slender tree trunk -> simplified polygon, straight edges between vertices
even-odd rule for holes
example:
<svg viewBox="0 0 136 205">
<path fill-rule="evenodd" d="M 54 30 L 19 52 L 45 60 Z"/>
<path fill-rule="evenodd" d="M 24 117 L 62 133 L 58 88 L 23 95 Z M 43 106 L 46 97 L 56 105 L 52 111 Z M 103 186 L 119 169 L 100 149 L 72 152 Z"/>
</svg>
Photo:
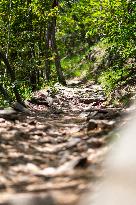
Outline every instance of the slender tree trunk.
<svg viewBox="0 0 136 205">
<path fill-rule="evenodd" d="M 33 24 L 32 22 L 33 18 L 31 4 L 31 0 L 27 0 L 28 10 L 28 16 L 29 16 L 28 20 L 27 24 L 28 22 L 28 30 L 30 37 L 31 35 L 31 41 L 30 39 L 31 46 L 29 52 L 30 60 L 31 64 L 30 77 L 30 82 L 32 89 L 32 91 L 35 91 L 37 86 L 37 69 L 34 64 L 33 61 L 35 57 L 34 42 L 35 44 L 33 37 L 33 31 L 34 33 Z"/>
<path fill-rule="evenodd" d="M 62 70 L 60 61 L 60 57 L 58 51 L 56 40 L 56 35 L 55 37 L 56 31 L 56 17 L 52 17 L 52 48 L 55 55 L 55 63 L 58 79 L 58 80 L 61 84 L 66 85 L 65 77 L 64 76 Z"/>
<path fill-rule="evenodd" d="M 51 72 L 50 63 L 50 45 L 51 33 L 51 29 L 50 22 L 48 22 L 46 31 L 45 44 L 46 48 L 45 49 L 45 73 L 47 81 L 51 80 L 50 79 Z"/>
<path fill-rule="evenodd" d="M 0 51 L 0 58 L 4 63 L 6 67 L 7 71 L 7 74 L 9 74 L 11 80 L 12 88 L 14 92 L 17 102 L 21 103 L 19 104 L 24 104 L 20 95 L 18 91 L 17 87 L 15 83 L 16 80 L 15 73 L 11 66 L 10 65 L 8 60 L 4 54 Z"/>
<path fill-rule="evenodd" d="M 58 78 L 58 80 L 61 84 L 66 85 L 65 77 L 64 77 L 61 66 L 59 53 L 58 50 L 56 40 L 56 16 L 52 16 L 54 17 L 50 17 L 50 20 L 49 18 L 47 27 L 46 36 L 46 46 L 45 50 L 46 49 L 45 53 L 46 57 L 46 76 L 47 80 L 50 80 L 50 63 L 49 59 L 50 55 L 50 46 L 54 56 L 55 65 L 56 69 Z M 58 0 L 53 0 L 52 6 L 52 10 L 53 9 L 58 6 Z"/>
</svg>

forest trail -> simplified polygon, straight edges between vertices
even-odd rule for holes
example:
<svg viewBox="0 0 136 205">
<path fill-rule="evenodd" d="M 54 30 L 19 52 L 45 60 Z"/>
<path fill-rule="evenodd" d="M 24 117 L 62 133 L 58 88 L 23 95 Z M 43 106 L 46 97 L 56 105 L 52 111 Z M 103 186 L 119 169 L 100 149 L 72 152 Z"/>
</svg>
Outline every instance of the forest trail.
<svg viewBox="0 0 136 205">
<path fill-rule="evenodd" d="M 41 205 L 45 204 L 50 205 L 75 205 L 80 199 L 81 194 L 85 192 L 91 184 L 93 189 L 93 185 L 97 179 L 103 175 L 101 164 L 109 148 L 108 143 L 111 135 L 108 135 L 117 125 L 121 127 L 125 120 L 121 122 L 122 116 L 126 116 L 127 110 L 120 108 L 114 108 L 106 104 L 106 98 L 101 87 L 92 83 L 82 84 L 78 82 L 69 82 L 69 86 L 65 87 L 58 84 L 55 87 L 55 93 L 51 90 L 42 90 L 36 93 L 28 104 L 31 109 L 30 114 L 16 112 L 14 115 L 5 116 L 0 114 L 0 205 Z"/>
</svg>

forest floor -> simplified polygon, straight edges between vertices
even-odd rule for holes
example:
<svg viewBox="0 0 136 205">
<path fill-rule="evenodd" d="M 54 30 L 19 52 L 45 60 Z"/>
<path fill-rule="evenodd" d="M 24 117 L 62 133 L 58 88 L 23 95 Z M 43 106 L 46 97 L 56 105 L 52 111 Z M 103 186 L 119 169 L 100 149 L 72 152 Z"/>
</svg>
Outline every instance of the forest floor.
<svg viewBox="0 0 136 205">
<path fill-rule="evenodd" d="M 128 113 L 133 112 L 133 109 L 118 108 L 108 105 L 105 96 L 101 87 L 92 83 L 82 84 L 70 81 L 67 88 L 56 83 L 55 92 L 43 90 L 35 93 L 33 99 L 28 102 L 29 109 L 29 113 L 25 113 L 16 112 L 11 115 L 4 115 L 0 114 L 0 205 L 60 205 L 74 205 L 79 202 L 83 193 L 89 189 L 93 192 L 95 181 L 103 175 L 102 163 L 110 147 L 108 143 L 114 135 L 114 127 L 118 128 L 124 125 L 129 119 Z"/>
</svg>

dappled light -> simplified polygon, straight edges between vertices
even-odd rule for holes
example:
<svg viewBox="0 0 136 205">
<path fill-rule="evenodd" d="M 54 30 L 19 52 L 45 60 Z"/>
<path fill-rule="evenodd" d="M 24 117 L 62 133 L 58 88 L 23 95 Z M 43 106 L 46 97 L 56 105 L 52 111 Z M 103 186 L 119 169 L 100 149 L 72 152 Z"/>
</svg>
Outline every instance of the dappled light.
<svg viewBox="0 0 136 205">
<path fill-rule="evenodd" d="M 97 186 L 105 173 L 105 169 L 103 163 L 112 146 L 111 142 L 117 139 L 119 135 L 117 132 L 131 120 L 131 115 L 136 109 L 135 103 L 136 97 L 136 48 L 135 44 L 136 8 L 136 4 L 134 0 L 115 1 L 75 0 L 60 1 L 58 0 L 33 0 L 28 0 L 24 1 L 20 0 L 0 0 L 0 205 L 77 205 L 82 197 L 89 189 L 91 198 Z M 86 197 L 83 197 L 83 205 Z"/>
<path fill-rule="evenodd" d="M 57 84 L 56 87 L 56 93 L 54 96 L 52 91 L 48 92 L 44 90 L 34 93 L 32 99 L 36 99 L 37 101 L 29 100 L 26 107 L 22 112 L 22 107 L 17 104 L 17 108 L 21 108 L 21 112 L 12 108 L 0 110 L 0 148 L 1 152 L 0 157 L 0 178 L 1 200 L 1 204 L 6 202 L 9 205 L 14 201 L 14 205 L 17 203 L 18 197 L 16 197 L 16 192 L 21 200 L 28 200 L 28 204 L 32 204 L 31 200 L 37 201 L 36 197 L 39 197 L 39 204 L 42 199 L 44 203 L 48 202 L 48 196 L 54 201 L 50 204 L 68 204 L 70 205 L 79 201 L 79 195 L 87 190 L 89 186 L 89 182 L 93 185 L 99 178 L 103 176 L 102 162 L 109 149 L 108 143 L 113 138 L 114 134 L 108 134 L 115 128 L 120 127 L 126 122 L 128 114 L 133 111 L 122 108 L 114 108 L 109 105 L 106 106 L 106 98 L 102 90 L 101 86 L 92 83 L 79 85 L 77 81 L 77 86 L 71 87 L 67 87 Z M 43 100 L 47 103 L 48 96 L 52 96 L 52 104 L 43 104 Z M 64 202 L 64 197 L 66 193 L 69 195 L 67 202 Z M 30 194 L 32 193 L 38 192 L 41 194 Z M 120 120 L 123 116 L 123 121 Z M 27 193 L 23 195 L 20 193 Z M 60 194 L 59 198 L 56 197 Z"/>
</svg>

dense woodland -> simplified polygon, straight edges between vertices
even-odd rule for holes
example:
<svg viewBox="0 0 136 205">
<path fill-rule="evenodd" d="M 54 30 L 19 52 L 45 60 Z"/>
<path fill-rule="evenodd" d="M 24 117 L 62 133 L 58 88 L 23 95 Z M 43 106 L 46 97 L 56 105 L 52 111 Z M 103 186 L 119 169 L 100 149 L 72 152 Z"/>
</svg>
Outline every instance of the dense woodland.
<svg viewBox="0 0 136 205">
<path fill-rule="evenodd" d="M 79 198 L 90 188 L 90 197 L 93 197 L 93 191 L 97 192 L 96 181 L 104 176 L 108 176 L 102 166 L 106 156 L 112 147 L 109 143 L 115 139 L 121 138 L 118 130 L 126 128 L 129 121 L 136 122 L 136 118 L 130 115 L 136 111 L 136 104 L 130 105 L 130 101 L 136 98 L 136 4 L 135 0 L 17 0 L 0 0 L 0 205 L 77 205 L 93 204 L 83 199 L 82 203 Z M 136 204 L 135 194 L 132 190 L 135 178 L 135 158 L 130 156 L 135 156 L 135 125 L 130 123 L 129 130 L 124 131 L 127 140 L 122 143 L 125 149 L 120 146 L 110 163 L 112 180 L 113 187 L 109 186 L 104 204 L 114 204 L 117 197 L 120 205 L 120 199 L 127 204 Z M 122 192 L 116 195 L 117 186 Z M 134 203 L 130 202 L 134 196 Z M 105 190 L 105 186 L 100 190 Z M 126 196 L 131 196 L 126 200 Z"/>
<path fill-rule="evenodd" d="M 101 84 L 108 96 L 116 88 L 125 85 L 135 84 L 136 72 L 135 68 L 136 62 L 136 35 L 135 31 L 136 25 L 136 2 L 133 0 L 120 0 L 114 1 L 105 0 L 101 1 L 93 0 L 45 0 L 1 0 L 0 3 L 0 104 L 6 106 L 15 100 L 21 103 L 26 99 L 30 97 L 33 91 L 49 86 L 53 87 L 56 82 L 66 85 L 68 79 L 75 77 L 94 81 Z"/>
</svg>

